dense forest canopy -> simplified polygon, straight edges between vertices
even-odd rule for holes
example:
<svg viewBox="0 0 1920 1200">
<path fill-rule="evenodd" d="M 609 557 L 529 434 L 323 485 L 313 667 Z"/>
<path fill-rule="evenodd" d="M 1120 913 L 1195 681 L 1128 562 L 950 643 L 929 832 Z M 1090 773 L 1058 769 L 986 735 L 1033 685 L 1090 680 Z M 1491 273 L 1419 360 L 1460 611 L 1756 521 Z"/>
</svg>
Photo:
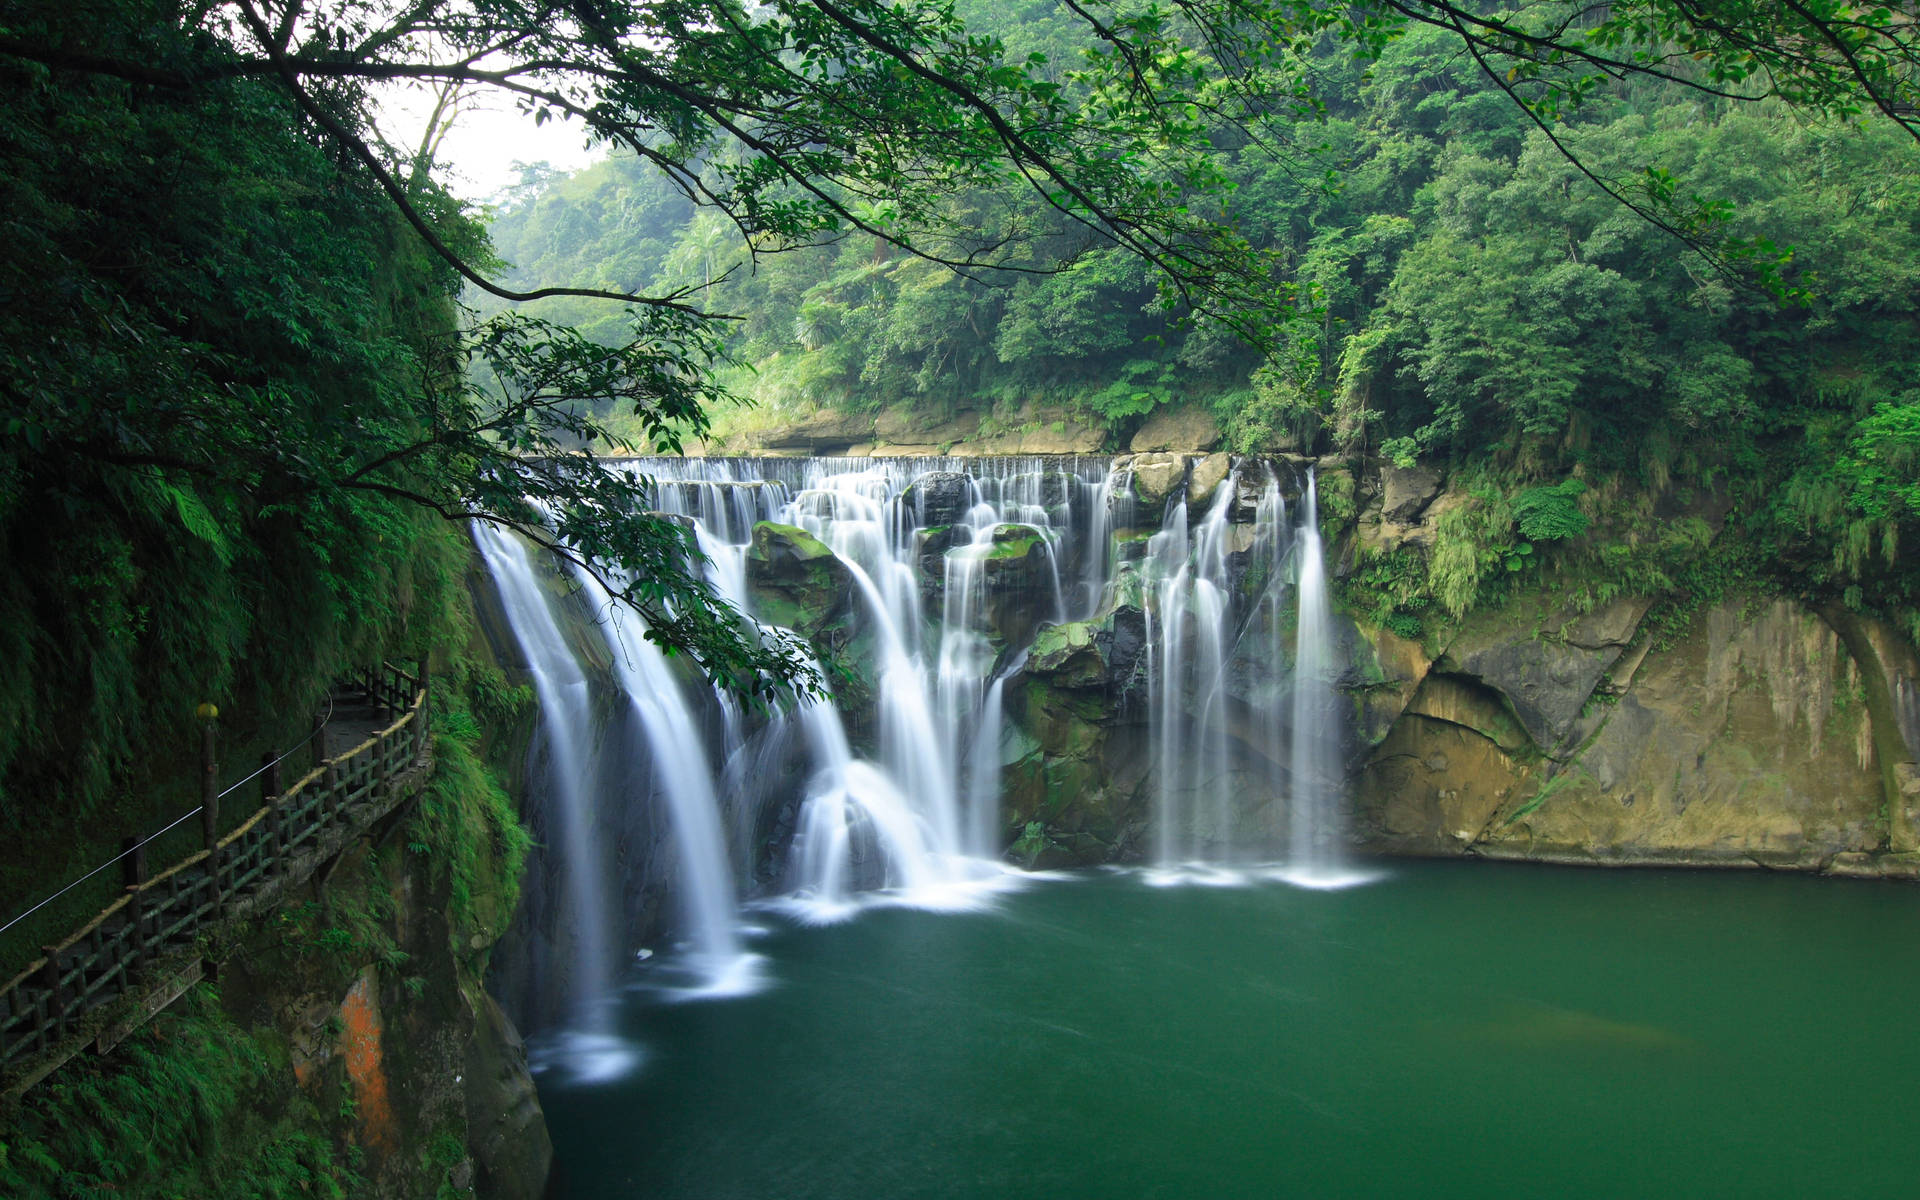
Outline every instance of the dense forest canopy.
<svg viewBox="0 0 1920 1200">
<path fill-rule="evenodd" d="M 198 700 L 310 698 L 343 662 L 428 646 L 456 560 L 441 518 L 502 521 L 591 562 L 650 615 L 653 633 L 739 688 L 807 683 L 806 663 L 745 627 L 681 567 L 689 547 L 678 527 L 646 518 L 646 484 L 554 452 L 621 433 L 662 448 L 703 431 L 737 357 L 803 393 L 881 399 L 1057 389 L 1121 428 L 1160 402 L 1203 389 L 1218 397 L 1235 441 L 1446 460 L 1485 479 L 1430 562 L 1363 562 L 1358 583 L 1392 620 L 1465 604 L 1552 561 L 1593 565 L 1614 587 L 1675 588 L 1764 569 L 1811 593 L 1914 617 L 1914 582 L 1895 554 L 1916 519 L 1920 403 L 1912 375 L 1913 23 L 1895 7 L 1637 0 L 1604 8 L 1291 0 L 1022 4 L 424 0 L 416 4 L 24 0 L 0 17 L 0 72 L 13 103 L 1 134 L 0 529 L 11 569 L 0 584 L 0 800 L 11 823 L 85 814 L 172 773 Z M 626 156 L 503 215 L 494 234 L 521 274 L 502 281 L 481 225 L 434 181 L 431 144 L 396 149 L 373 134 L 370 89 L 397 81 L 504 92 L 541 118 L 574 121 Z M 1709 554 L 1688 522 L 1646 522 L 1741 488 L 1740 537 Z M 460 314 L 461 288 L 550 307 Z"/>
<path fill-rule="evenodd" d="M 955 273 L 859 233 L 805 253 L 758 257 L 722 219 L 632 155 L 510 195 L 489 230 L 513 280 L 640 280 L 742 315 L 728 345 L 755 370 L 726 377 L 763 404 L 743 425 L 818 405 L 1013 408 L 1030 399 L 1065 404 L 1122 436 L 1157 406 L 1195 400 L 1213 406 L 1235 450 L 1296 449 L 1454 466 L 1479 501 L 1454 515 L 1435 554 L 1364 554 L 1350 597 L 1407 630 L 1547 576 L 1594 602 L 1628 590 L 1704 599 L 1739 581 L 1769 578 L 1817 601 L 1840 601 L 1914 623 L 1914 586 L 1896 551 L 1914 529 L 1915 436 L 1915 154 L 1903 100 L 1886 99 L 1897 120 L 1850 120 L 1846 104 L 1804 106 L 1797 91 L 1757 100 L 1714 72 L 1622 71 L 1576 90 L 1540 82 L 1529 109 L 1514 94 L 1538 64 L 1489 73 L 1485 53 L 1444 23 L 1412 21 L 1358 55 L 1351 38 L 1322 36 L 1298 60 L 1313 102 L 1215 128 L 1211 145 L 1239 228 L 1295 303 L 1259 345 L 1205 314 L 1165 307 L 1149 265 L 1007 188 L 958 192 L 946 199 L 949 224 L 994 233 L 1012 273 Z M 1068 9 L 1024 6 L 1009 42 L 1054 64 L 1086 53 L 1086 32 Z M 599 339 L 618 333 L 587 303 L 554 299 L 542 311 Z M 1006 6 L 977 2 L 958 11 L 973 26 L 1006 25 Z M 1714 537 L 1730 504 L 1735 528 Z"/>
</svg>

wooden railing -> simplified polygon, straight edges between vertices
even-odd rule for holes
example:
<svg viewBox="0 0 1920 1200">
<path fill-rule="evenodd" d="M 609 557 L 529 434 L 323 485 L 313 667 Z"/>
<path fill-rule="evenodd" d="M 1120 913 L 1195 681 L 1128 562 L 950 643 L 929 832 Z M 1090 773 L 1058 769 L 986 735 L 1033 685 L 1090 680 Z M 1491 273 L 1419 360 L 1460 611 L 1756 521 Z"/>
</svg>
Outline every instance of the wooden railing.
<svg viewBox="0 0 1920 1200">
<path fill-rule="evenodd" d="M 249 909 L 308 877 L 349 831 L 354 835 L 394 806 L 394 782 L 428 760 L 428 685 L 425 676 L 387 664 L 350 679 L 387 723 L 358 746 L 324 760 L 215 843 L 148 880 L 127 887 L 121 897 L 60 943 L 43 948 L 43 956 L 0 988 L 0 1071 L 11 1071 L 25 1061 L 61 1048 L 95 1009 L 133 990 L 138 973 L 150 962 L 185 948 L 205 925 Z"/>
</svg>

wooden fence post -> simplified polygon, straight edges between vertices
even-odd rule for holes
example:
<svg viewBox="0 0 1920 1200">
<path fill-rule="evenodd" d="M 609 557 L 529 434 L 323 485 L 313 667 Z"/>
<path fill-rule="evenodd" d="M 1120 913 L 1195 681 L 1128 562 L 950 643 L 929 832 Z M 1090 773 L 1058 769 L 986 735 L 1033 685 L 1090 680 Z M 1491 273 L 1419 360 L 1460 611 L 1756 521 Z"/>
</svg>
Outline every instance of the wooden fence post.
<svg viewBox="0 0 1920 1200">
<path fill-rule="evenodd" d="M 422 697 L 414 731 L 415 755 L 416 760 L 424 760 L 428 751 L 430 733 L 429 728 L 431 697 L 430 656 L 422 655 L 418 662 L 418 686 Z"/>
<path fill-rule="evenodd" d="M 322 713 L 319 709 L 315 713 L 315 728 L 311 738 L 312 764 L 313 769 L 318 769 L 323 766 L 327 757 L 326 748 L 326 731 L 325 722 L 321 719 Z"/>
<path fill-rule="evenodd" d="M 272 840 L 272 854 L 276 860 L 286 854 L 285 825 L 279 818 L 280 813 L 279 798 L 283 790 L 282 770 L 278 758 L 269 750 L 262 753 L 263 763 L 261 791 L 263 807 L 271 806 L 274 810 L 266 819 L 267 831 Z"/>
<path fill-rule="evenodd" d="M 205 848 L 208 854 L 208 868 L 215 881 L 216 895 L 219 891 L 218 876 L 218 835 L 219 801 L 216 725 L 218 709 L 210 703 L 199 706 L 198 715 L 203 722 L 202 753 L 202 792 L 201 823 Z"/>
<path fill-rule="evenodd" d="M 60 1028 L 63 1024 L 60 999 L 60 978 L 61 972 L 56 948 L 51 945 L 43 945 L 41 950 L 45 959 L 41 972 L 40 984 L 47 994 L 42 1015 L 41 1027 L 45 1035 L 44 1049 L 56 1039 Z"/>
<path fill-rule="evenodd" d="M 127 904 L 126 912 L 131 933 L 129 961 L 129 972 L 138 971 L 144 964 L 147 956 L 146 947 L 146 923 L 145 916 L 146 894 L 145 889 L 137 884 L 129 884 L 125 889 Z"/>
<path fill-rule="evenodd" d="M 144 883 L 147 877 L 146 851 L 145 846 L 140 838 L 131 835 L 123 839 L 121 857 L 123 886 L 134 887 Z"/>
</svg>

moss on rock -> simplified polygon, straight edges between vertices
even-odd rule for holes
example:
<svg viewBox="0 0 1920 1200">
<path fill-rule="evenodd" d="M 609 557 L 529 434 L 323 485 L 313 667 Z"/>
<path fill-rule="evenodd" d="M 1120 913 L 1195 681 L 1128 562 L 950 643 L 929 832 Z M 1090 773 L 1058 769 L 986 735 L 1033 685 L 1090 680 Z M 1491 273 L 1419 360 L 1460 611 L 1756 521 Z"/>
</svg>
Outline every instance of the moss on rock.
<svg viewBox="0 0 1920 1200">
<path fill-rule="evenodd" d="M 824 544 L 800 527 L 763 521 L 755 526 L 746 561 L 747 584 L 757 612 L 764 621 L 792 629 L 811 640 L 819 636 L 851 607 L 853 578 L 847 566 Z"/>
</svg>

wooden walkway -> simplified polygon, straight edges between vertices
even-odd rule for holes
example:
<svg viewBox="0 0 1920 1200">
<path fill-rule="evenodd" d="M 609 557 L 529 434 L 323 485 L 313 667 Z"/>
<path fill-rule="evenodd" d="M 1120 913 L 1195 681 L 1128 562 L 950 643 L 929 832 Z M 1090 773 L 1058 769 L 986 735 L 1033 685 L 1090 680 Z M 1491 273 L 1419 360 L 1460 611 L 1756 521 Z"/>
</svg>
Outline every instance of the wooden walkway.
<svg viewBox="0 0 1920 1200">
<path fill-rule="evenodd" d="M 251 915 L 279 902 L 419 788 L 429 764 L 429 688 L 423 667 L 411 673 L 389 664 L 363 674 L 336 691 L 333 715 L 317 739 L 318 766 L 281 792 L 270 786 L 268 802 L 212 847 L 187 857 L 154 877 L 128 887 L 120 898 L 0 988 L 0 1098 L 14 1100 L 63 1063 L 89 1047 L 104 1051 L 172 1002 L 201 975 L 197 936 L 213 924 Z M 328 755 L 328 746 L 347 747 Z"/>
</svg>

